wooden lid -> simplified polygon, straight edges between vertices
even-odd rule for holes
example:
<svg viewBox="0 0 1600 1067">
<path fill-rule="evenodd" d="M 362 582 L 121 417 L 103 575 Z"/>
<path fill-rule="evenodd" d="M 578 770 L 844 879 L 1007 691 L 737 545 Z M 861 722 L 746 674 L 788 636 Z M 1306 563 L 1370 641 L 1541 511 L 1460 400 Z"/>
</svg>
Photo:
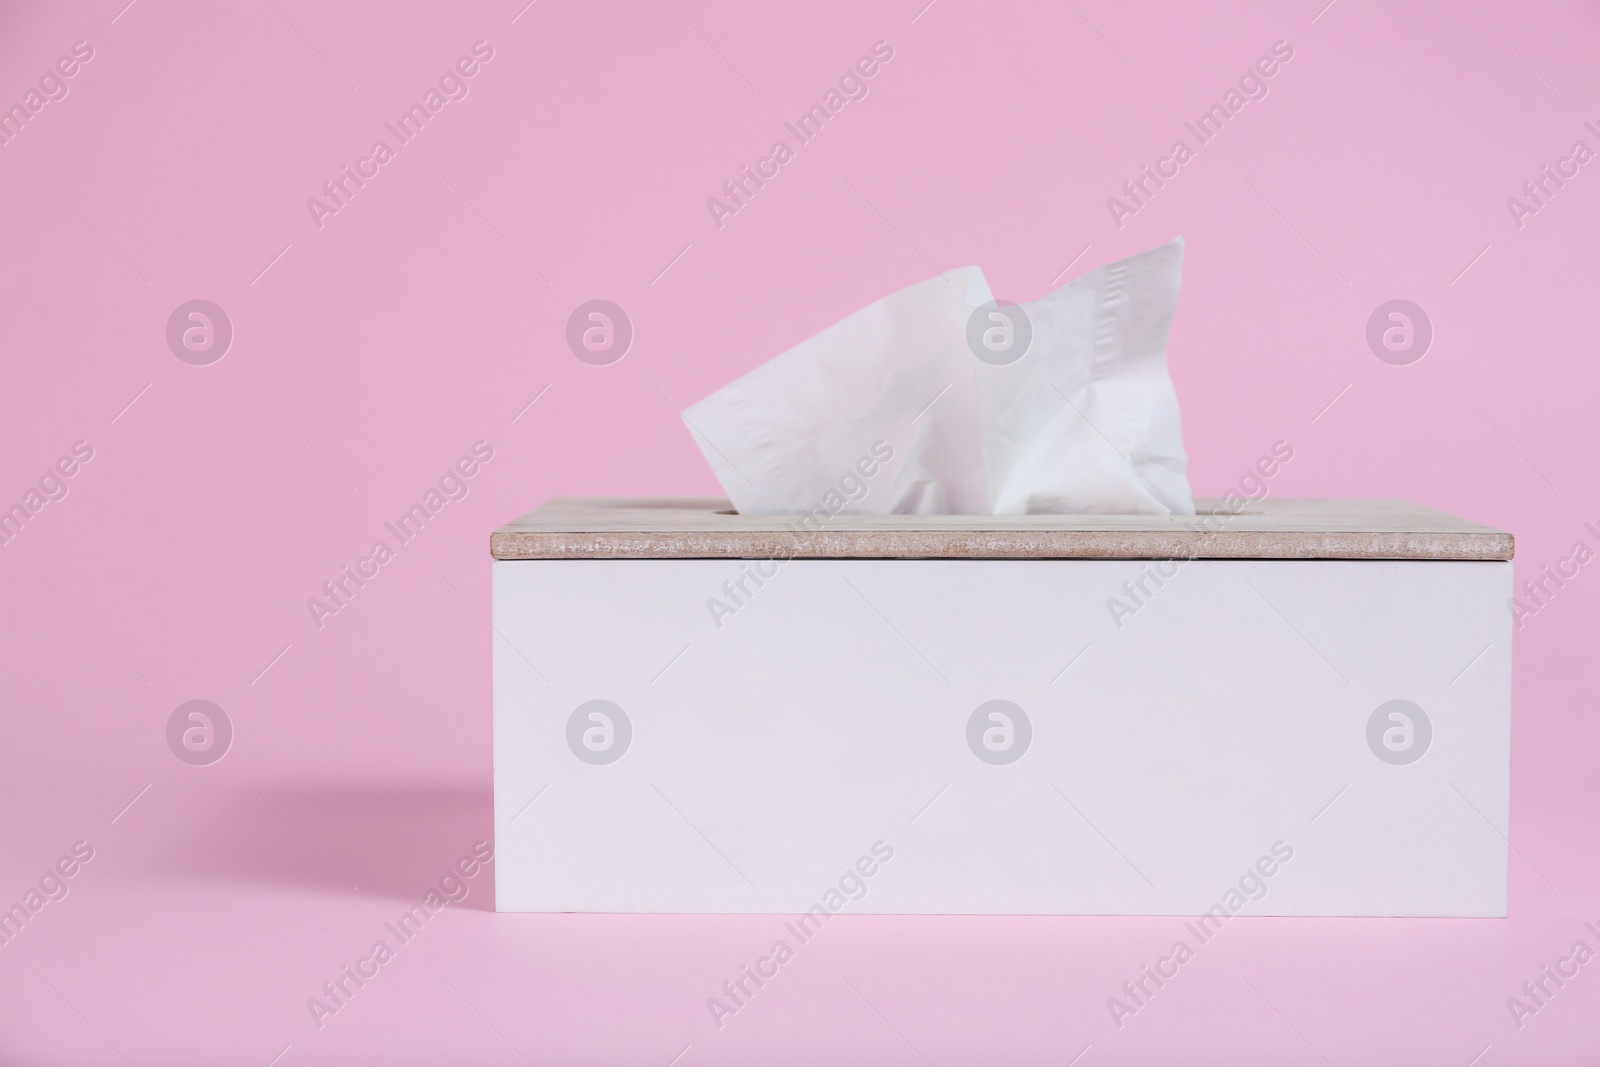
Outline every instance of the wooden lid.
<svg viewBox="0 0 1600 1067">
<path fill-rule="evenodd" d="M 1217 499 L 1200 499 L 1195 516 L 1061 515 L 976 516 L 969 515 L 819 515 L 802 526 L 805 516 L 748 516 L 733 514 L 728 500 L 714 498 L 554 498 L 492 534 L 491 555 L 498 560 L 726 558 L 1182 558 L 1508 560 L 1513 556 L 1513 535 L 1397 499 L 1271 499 L 1248 503 L 1231 516 Z"/>
</svg>

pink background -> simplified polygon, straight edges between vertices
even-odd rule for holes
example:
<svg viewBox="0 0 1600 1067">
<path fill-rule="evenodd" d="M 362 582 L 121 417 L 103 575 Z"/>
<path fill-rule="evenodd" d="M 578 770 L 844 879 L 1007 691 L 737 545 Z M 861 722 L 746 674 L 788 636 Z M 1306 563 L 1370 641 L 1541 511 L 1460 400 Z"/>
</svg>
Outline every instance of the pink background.
<svg viewBox="0 0 1600 1067">
<path fill-rule="evenodd" d="M 1296 447 L 1275 494 L 1404 496 L 1515 532 L 1519 579 L 1596 537 L 1594 277 L 1600 177 L 1591 164 L 1519 229 L 1505 200 L 1590 132 L 1600 15 L 1581 4 L 1466 3 L 987 4 L 964 0 L 766 4 L 525 0 L 427 5 L 100 0 L 0 8 L 0 102 L 16 101 L 77 39 L 96 55 L 0 154 L 0 238 L 6 362 L 0 401 L 0 504 L 16 502 L 79 439 L 95 456 L 0 554 L 5 741 L 0 760 L 0 903 L 10 904 L 79 839 L 96 855 L 0 954 L 0 1062 L 11 1064 L 619 1063 L 880 1062 L 1407 1064 L 1593 1063 L 1600 1054 L 1600 963 L 1590 964 L 1519 1030 L 1505 1002 L 1600 920 L 1595 623 L 1600 577 L 1584 570 L 1517 633 L 1509 920 L 1241 920 L 1119 1031 L 1104 1002 L 1179 935 L 1178 919 L 844 918 L 724 1029 L 712 1026 L 704 999 L 769 943 L 773 918 L 494 915 L 487 872 L 319 1031 L 305 1003 L 491 828 L 488 532 L 550 495 L 715 493 L 715 484 L 674 411 L 871 300 L 946 268 L 981 263 L 998 295 L 1025 301 L 1092 267 L 1184 234 L 1187 279 L 1170 346 L 1196 491 L 1220 494 L 1279 438 Z M 319 631 L 305 602 L 479 438 L 496 451 L 471 488 Z M 880 39 L 896 50 L 869 88 L 719 231 L 704 203 Z M 320 230 L 305 204 L 480 38 L 495 54 L 456 100 Z M 1104 203 L 1280 39 L 1295 58 L 1120 231 Z M 238 732 L 227 758 L 206 768 L 179 763 L 164 741 L 168 714 L 194 697 L 220 703 Z M 1410 367 L 1380 363 L 1363 340 L 1368 314 L 1393 297 L 1420 303 L 1436 328 L 1431 351 Z M 590 367 L 565 348 L 567 315 L 597 296 L 624 306 L 638 335 L 620 363 Z M 203 368 L 178 361 L 163 338 L 172 309 L 195 297 L 221 304 L 237 332 L 226 358 Z"/>
</svg>

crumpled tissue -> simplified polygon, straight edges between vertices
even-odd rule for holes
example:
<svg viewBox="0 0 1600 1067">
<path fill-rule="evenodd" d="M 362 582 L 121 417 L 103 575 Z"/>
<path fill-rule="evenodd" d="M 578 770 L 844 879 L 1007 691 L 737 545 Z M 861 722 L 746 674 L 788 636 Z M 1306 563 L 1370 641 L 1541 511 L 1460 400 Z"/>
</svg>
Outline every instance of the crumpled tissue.
<svg viewBox="0 0 1600 1067">
<path fill-rule="evenodd" d="M 736 510 L 742 514 L 856 513 L 861 514 L 1193 514 L 1177 398 L 1165 363 L 1168 330 L 1180 294 L 1182 239 L 1090 272 L 1023 306 L 996 302 L 979 267 L 948 271 L 874 302 L 776 357 L 685 410 L 683 418 Z"/>
</svg>

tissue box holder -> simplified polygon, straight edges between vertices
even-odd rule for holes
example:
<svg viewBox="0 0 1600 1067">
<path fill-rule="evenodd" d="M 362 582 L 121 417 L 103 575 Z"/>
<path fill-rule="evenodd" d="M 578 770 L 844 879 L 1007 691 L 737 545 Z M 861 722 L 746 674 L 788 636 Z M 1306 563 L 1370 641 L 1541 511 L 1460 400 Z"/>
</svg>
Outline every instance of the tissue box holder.
<svg viewBox="0 0 1600 1067">
<path fill-rule="evenodd" d="M 722 500 L 556 499 L 493 534 L 494 790 L 498 910 L 554 912 L 1109 914 L 1234 915 L 1505 916 L 1508 845 L 1512 536 L 1397 500 L 1263 500 L 1234 515 L 1201 500 L 1199 516 L 888 516 L 762 517 L 733 515 Z"/>
</svg>

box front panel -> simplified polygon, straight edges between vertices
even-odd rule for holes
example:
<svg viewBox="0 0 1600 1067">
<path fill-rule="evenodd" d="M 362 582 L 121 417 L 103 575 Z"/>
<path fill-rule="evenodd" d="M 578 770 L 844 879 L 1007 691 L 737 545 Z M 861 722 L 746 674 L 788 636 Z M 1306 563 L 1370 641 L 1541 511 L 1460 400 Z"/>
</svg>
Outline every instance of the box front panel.
<svg viewBox="0 0 1600 1067">
<path fill-rule="evenodd" d="M 813 906 L 883 913 L 1199 914 L 1213 908 L 1293 915 L 1504 915 L 1509 758 L 1511 564 L 1502 562 L 1196 561 L 1180 565 L 1122 561 L 586 560 L 494 563 L 497 898 L 501 910 L 802 912 Z"/>
</svg>

